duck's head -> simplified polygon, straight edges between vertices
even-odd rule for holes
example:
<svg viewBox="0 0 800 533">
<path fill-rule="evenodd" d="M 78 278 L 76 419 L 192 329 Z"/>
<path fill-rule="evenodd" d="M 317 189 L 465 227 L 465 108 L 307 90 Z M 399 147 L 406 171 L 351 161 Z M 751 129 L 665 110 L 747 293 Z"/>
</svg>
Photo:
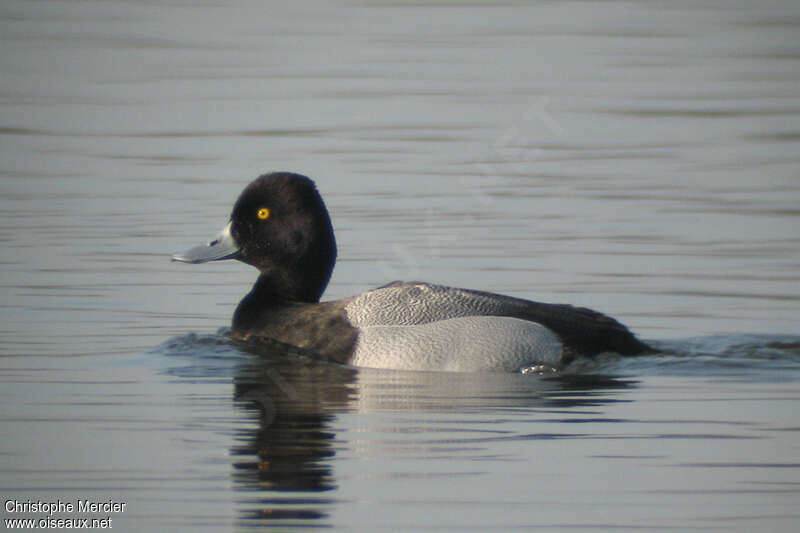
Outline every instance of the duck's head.
<svg viewBox="0 0 800 533">
<path fill-rule="evenodd" d="M 336 257 L 336 245 L 330 218 L 324 203 L 312 180 L 299 174 L 279 172 L 262 175 L 247 186 L 236 201 L 228 224 L 218 236 L 205 245 L 198 246 L 172 257 L 173 261 L 199 263 L 227 259 L 236 259 L 256 267 L 261 273 L 259 283 L 263 289 L 277 297 L 295 301 L 317 302 L 325 289 L 332 273 Z"/>
</svg>

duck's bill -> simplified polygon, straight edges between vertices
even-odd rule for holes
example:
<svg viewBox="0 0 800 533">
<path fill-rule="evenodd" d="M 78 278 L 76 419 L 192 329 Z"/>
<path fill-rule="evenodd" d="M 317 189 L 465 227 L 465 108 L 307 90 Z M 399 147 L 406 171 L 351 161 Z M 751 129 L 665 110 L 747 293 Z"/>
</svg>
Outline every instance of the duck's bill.
<svg viewBox="0 0 800 533">
<path fill-rule="evenodd" d="M 185 252 L 173 255 L 172 261 L 197 264 L 213 261 L 229 259 L 236 259 L 240 253 L 240 249 L 231 235 L 231 222 L 222 231 L 221 233 L 207 244 L 191 248 Z"/>
</svg>

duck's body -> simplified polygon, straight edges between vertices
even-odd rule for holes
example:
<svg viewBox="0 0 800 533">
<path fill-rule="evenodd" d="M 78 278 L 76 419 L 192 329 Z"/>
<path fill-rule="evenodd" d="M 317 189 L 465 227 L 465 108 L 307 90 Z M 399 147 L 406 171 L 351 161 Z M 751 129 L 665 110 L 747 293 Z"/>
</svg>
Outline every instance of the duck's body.
<svg viewBox="0 0 800 533">
<path fill-rule="evenodd" d="M 408 283 L 396 282 L 352 297 L 334 301 L 319 302 L 335 263 L 336 247 L 328 213 L 311 180 L 298 174 L 278 173 L 261 176 L 246 188 L 234 207 L 230 222 L 218 239 L 172 259 L 189 263 L 234 258 L 254 265 L 262 272 L 250 293 L 241 301 L 233 317 L 232 336 L 241 339 L 277 341 L 341 363 L 384 368 L 473 371 L 482 370 L 514 371 L 539 364 L 556 367 L 579 355 L 590 356 L 606 351 L 629 355 L 654 351 L 616 320 L 592 310 L 560 304 L 546 304 L 491 293 L 416 282 Z"/>
</svg>

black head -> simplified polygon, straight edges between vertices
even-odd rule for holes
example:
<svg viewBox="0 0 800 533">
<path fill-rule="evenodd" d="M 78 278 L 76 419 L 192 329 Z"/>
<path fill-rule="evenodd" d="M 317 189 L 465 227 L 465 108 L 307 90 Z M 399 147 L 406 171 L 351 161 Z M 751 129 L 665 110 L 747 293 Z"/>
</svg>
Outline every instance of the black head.
<svg viewBox="0 0 800 533">
<path fill-rule="evenodd" d="M 265 277 L 275 278 L 275 282 L 288 289 L 288 294 L 301 301 L 318 301 L 325 289 L 332 273 L 336 257 L 336 245 L 333 230 L 326 207 L 312 180 L 299 174 L 281 172 L 263 175 L 247 186 L 238 199 L 231 214 L 231 235 L 240 248 L 239 260 L 257 267 Z"/>
<path fill-rule="evenodd" d="M 261 175 L 246 187 L 234 205 L 229 224 L 219 237 L 203 247 L 198 247 L 183 254 L 174 256 L 174 260 L 186 262 L 202 262 L 221 259 L 236 258 L 259 269 L 261 275 L 258 282 L 259 292 L 292 301 L 317 302 L 324 291 L 332 273 L 336 257 L 336 245 L 333 230 L 326 207 L 312 180 L 302 175 L 284 172 Z"/>
</svg>

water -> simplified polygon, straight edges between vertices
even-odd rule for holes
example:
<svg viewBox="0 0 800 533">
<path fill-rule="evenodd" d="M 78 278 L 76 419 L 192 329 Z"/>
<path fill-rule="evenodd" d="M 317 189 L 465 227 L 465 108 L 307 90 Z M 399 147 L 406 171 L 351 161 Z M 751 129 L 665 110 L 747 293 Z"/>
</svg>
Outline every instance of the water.
<svg viewBox="0 0 800 533">
<path fill-rule="evenodd" d="M 795 531 L 800 517 L 800 422 L 794 408 L 800 396 L 800 130 L 800 8 L 790 0 L 756 4 L 748 2 L 360 2 L 269 3 L 5 2 L 0 7 L 0 244 L 0 494 L 5 501 L 125 501 L 125 512 L 55 515 L 70 518 L 111 518 L 113 529 L 219 531 L 323 526 L 345 530 L 539 530 Z M 243 185 L 261 172 L 286 169 L 314 176 L 332 214 L 340 249 L 338 265 L 325 298 L 339 298 L 397 279 L 417 279 L 591 307 L 615 316 L 666 353 L 642 358 L 579 361 L 556 375 L 449 374 L 358 370 L 326 365 L 284 353 L 255 353 L 223 336 L 234 307 L 254 279 L 253 270 L 241 264 L 174 265 L 168 257 L 217 233 Z M 5 518 L 43 518 L 45 513 L 4 511 Z"/>
</svg>

